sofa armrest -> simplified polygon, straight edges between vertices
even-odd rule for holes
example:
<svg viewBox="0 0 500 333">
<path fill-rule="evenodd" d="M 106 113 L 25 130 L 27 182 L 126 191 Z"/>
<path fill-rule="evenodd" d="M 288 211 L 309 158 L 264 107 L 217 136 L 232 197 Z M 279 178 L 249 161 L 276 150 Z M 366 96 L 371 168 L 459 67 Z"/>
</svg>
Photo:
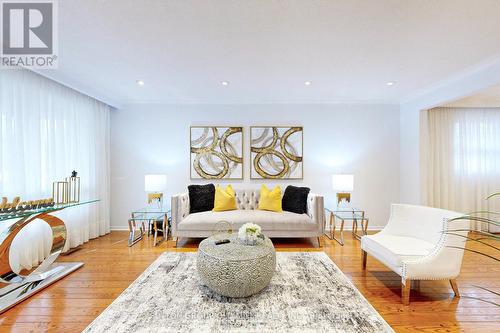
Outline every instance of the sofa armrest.
<svg viewBox="0 0 500 333">
<path fill-rule="evenodd" d="M 321 235 L 324 231 L 324 200 L 323 196 L 317 195 L 319 194 L 309 193 L 307 200 L 307 214 L 315 223 L 317 225 L 318 231 Z"/>
<path fill-rule="evenodd" d="M 406 279 L 415 280 L 429 280 L 452 279 L 456 278 L 460 272 L 469 225 L 469 221 L 457 220 L 449 220 L 445 218 L 443 224 L 442 234 L 440 239 L 431 253 L 418 259 L 410 260 L 404 260 L 402 267 L 402 274 L 403 284 Z"/>
<path fill-rule="evenodd" d="M 189 196 L 187 192 L 185 193 L 177 194 L 172 196 L 171 201 L 171 223 L 172 233 L 173 237 L 176 237 L 177 231 L 177 224 L 181 222 L 183 219 L 189 215 L 190 206 L 189 203 Z"/>
</svg>

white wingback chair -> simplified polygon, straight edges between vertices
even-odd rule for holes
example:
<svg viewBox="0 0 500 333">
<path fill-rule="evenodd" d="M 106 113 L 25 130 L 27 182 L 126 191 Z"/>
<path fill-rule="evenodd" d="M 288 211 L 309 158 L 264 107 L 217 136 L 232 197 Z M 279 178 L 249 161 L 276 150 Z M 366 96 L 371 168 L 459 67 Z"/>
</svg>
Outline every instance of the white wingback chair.
<svg viewBox="0 0 500 333">
<path fill-rule="evenodd" d="M 361 247 L 363 251 L 363 269 L 366 269 L 366 259 L 367 253 L 374 257 L 402 277 L 402 300 L 404 304 L 409 304 L 410 289 L 412 280 L 436 280 L 445 279 L 449 280 L 456 296 L 460 297 L 455 279 L 459 275 L 461 266 L 466 238 L 469 227 L 468 221 L 462 220 L 449 220 L 462 216 L 462 214 L 451 211 L 429 207 L 400 204 L 393 204 L 389 221 L 383 230 L 376 234 L 361 237 Z"/>
</svg>

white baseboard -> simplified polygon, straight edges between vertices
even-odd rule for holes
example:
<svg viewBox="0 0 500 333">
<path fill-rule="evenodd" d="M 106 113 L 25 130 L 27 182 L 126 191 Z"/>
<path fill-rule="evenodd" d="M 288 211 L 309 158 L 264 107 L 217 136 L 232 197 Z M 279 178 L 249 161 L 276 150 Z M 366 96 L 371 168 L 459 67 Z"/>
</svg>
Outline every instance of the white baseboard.
<svg viewBox="0 0 500 333">
<path fill-rule="evenodd" d="M 123 225 L 125 226 L 110 226 L 110 230 L 113 231 L 128 231 L 129 229 L 127 225 Z"/>
</svg>

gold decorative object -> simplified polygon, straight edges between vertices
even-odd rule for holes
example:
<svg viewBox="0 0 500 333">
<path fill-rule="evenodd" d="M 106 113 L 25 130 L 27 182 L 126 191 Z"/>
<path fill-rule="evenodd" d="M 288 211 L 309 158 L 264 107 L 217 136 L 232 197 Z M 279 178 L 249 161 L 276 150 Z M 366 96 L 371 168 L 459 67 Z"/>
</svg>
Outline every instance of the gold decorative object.
<svg viewBox="0 0 500 333">
<path fill-rule="evenodd" d="M 254 126 L 250 128 L 251 154 L 251 179 L 303 179 L 303 127 L 270 127 Z"/>
<path fill-rule="evenodd" d="M 52 197 L 53 197 L 56 204 L 63 204 L 68 202 L 68 182 L 64 181 L 55 181 L 54 183 L 53 181 L 53 186 Z"/>
<path fill-rule="evenodd" d="M 70 203 L 76 203 L 80 202 L 80 177 L 77 176 L 77 172 L 73 170 L 71 178 L 67 176 L 66 181 L 68 184 L 67 202 Z"/>
<path fill-rule="evenodd" d="M 16 196 L 10 204 L 7 197 L 3 197 L 0 206 L 0 213 L 11 213 L 20 212 L 28 210 L 34 210 L 54 206 L 53 198 L 25 201 L 21 201 L 19 195 L 17 198 Z"/>
<path fill-rule="evenodd" d="M 53 182 L 53 188 L 52 195 L 53 193 L 53 198 L 56 204 L 76 203 L 80 202 L 80 177 L 77 177 L 77 171 L 72 171 L 71 177 L 65 178 L 65 181 L 57 181 Z"/>
<path fill-rule="evenodd" d="M 213 230 L 212 236 L 216 238 L 217 240 L 221 240 L 230 237 L 233 232 L 233 224 L 230 222 L 223 220 L 218 222 L 215 226 Z"/>
<path fill-rule="evenodd" d="M 191 166 L 190 171 L 191 179 L 243 179 L 243 127 L 213 126 L 192 126 L 190 129 L 190 154 Z"/>
<path fill-rule="evenodd" d="M 17 210 L 17 206 L 18 206 L 20 202 L 20 198 L 18 195 L 16 198 L 15 196 L 13 200 L 10 204 L 8 201 L 8 199 L 7 197 L 3 197 L 2 199 L 2 203 L 0 206 L 0 212 L 3 213 L 9 213 L 14 212 Z"/>
</svg>

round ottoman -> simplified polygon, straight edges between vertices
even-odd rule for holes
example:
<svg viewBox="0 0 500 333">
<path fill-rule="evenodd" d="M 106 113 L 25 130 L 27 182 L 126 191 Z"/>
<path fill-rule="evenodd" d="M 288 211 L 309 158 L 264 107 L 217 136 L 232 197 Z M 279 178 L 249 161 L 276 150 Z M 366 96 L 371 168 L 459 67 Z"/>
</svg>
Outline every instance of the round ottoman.
<svg viewBox="0 0 500 333">
<path fill-rule="evenodd" d="M 259 240 L 257 244 L 252 246 L 243 244 L 235 235 L 229 237 L 230 243 L 215 245 L 216 240 L 213 236 L 202 241 L 199 246 L 197 258 L 197 269 L 202 282 L 210 289 L 221 295 L 231 297 L 247 297 L 257 293 L 266 287 L 274 274 L 276 266 L 276 256 L 274 247 L 270 239 L 266 237 L 264 240 Z"/>
</svg>

